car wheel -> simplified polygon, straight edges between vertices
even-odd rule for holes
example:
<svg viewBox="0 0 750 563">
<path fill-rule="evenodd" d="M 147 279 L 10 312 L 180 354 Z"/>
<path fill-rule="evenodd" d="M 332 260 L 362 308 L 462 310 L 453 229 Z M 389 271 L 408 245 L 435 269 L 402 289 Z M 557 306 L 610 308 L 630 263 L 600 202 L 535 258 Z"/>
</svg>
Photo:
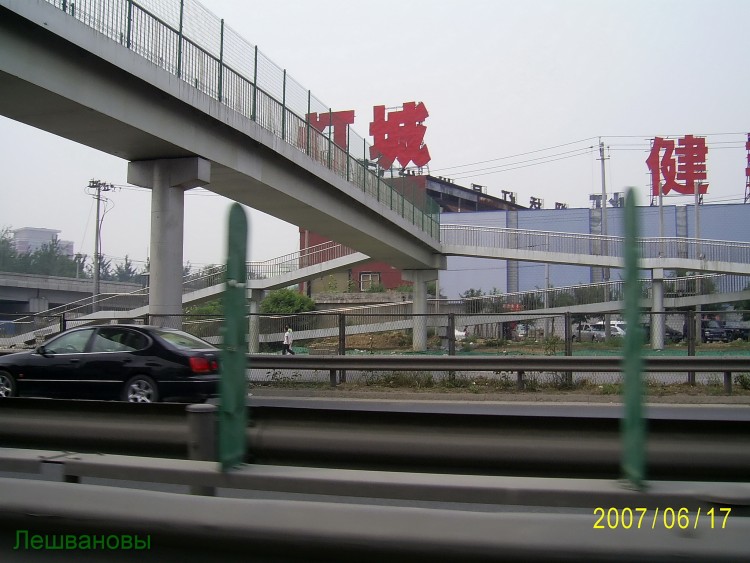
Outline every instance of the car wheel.
<svg viewBox="0 0 750 563">
<path fill-rule="evenodd" d="M 16 396 L 17 390 L 16 383 L 14 377 L 9 373 L 5 371 L 0 371 L 0 398 L 7 398 Z"/>
<path fill-rule="evenodd" d="M 147 376 L 133 376 L 124 386 L 121 395 L 121 400 L 126 402 L 143 403 L 147 403 L 158 402 L 159 398 L 158 388 L 154 380 Z"/>
</svg>

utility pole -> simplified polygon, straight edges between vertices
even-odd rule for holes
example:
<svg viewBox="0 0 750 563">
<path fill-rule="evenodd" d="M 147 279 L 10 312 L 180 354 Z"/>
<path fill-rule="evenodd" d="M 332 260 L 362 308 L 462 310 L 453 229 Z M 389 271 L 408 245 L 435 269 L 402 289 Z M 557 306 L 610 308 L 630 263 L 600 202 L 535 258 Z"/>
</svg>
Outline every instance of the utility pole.
<svg viewBox="0 0 750 563">
<path fill-rule="evenodd" d="M 97 300 L 100 293 L 100 282 L 101 238 L 101 228 L 103 220 L 103 215 L 100 219 L 102 197 L 100 193 L 114 190 L 115 186 L 111 184 L 92 179 L 87 186 L 87 193 L 96 199 L 96 204 L 95 246 L 93 260 L 93 282 L 92 305 L 92 312 L 96 312 L 98 308 Z"/>
<path fill-rule="evenodd" d="M 695 181 L 694 187 L 695 205 L 694 217 L 695 223 L 695 257 L 698 261 L 702 259 L 700 240 L 700 221 L 699 212 L 701 201 L 701 197 L 700 193 L 702 185 L 702 181 Z M 696 313 L 696 335 L 702 336 L 701 305 L 699 304 L 695 307 Z M 701 276 L 704 270 L 699 270 L 696 274 L 696 293 L 699 300 L 702 293 L 702 287 Z"/>
<path fill-rule="evenodd" d="M 607 215 L 607 196 L 606 185 L 605 166 L 604 145 L 600 138 L 599 148 L 601 167 L 602 198 L 601 203 L 601 233 L 603 237 L 601 244 L 601 253 L 603 257 L 608 255 L 608 246 L 605 237 L 608 236 Z M 609 280 L 609 268 L 602 266 L 602 278 L 604 290 L 604 295 L 605 301 L 609 301 L 609 288 L 607 284 Z M 604 321 L 605 339 L 609 339 L 611 334 L 610 323 L 610 315 L 605 315 Z"/>
</svg>

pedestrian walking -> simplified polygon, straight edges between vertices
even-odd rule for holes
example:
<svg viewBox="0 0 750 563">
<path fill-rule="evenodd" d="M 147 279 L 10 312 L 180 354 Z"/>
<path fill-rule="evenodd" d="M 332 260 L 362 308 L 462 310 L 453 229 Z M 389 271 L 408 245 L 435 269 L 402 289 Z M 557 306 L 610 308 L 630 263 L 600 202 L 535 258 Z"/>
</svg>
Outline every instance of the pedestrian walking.
<svg viewBox="0 0 750 563">
<path fill-rule="evenodd" d="M 283 342 L 282 355 L 290 354 L 295 356 L 295 352 L 292 350 L 293 336 L 293 332 L 290 326 L 287 325 L 284 335 Z"/>
</svg>

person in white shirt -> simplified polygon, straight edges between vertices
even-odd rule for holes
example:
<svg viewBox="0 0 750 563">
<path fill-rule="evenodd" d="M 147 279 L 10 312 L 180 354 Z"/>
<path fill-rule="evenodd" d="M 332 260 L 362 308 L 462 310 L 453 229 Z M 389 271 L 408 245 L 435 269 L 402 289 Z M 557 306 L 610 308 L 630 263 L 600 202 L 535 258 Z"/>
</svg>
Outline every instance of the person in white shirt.
<svg viewBox="0 0 750 563">
<path fill-rule="evenodd" d="M 286 332 L 284 333 L 282 353 L 284 355 L 288 354 L 295 355 L 295 353 L 291 348 L 293 341 L 293 333 L 291 327 L 286 326 Z"/>
</svg>

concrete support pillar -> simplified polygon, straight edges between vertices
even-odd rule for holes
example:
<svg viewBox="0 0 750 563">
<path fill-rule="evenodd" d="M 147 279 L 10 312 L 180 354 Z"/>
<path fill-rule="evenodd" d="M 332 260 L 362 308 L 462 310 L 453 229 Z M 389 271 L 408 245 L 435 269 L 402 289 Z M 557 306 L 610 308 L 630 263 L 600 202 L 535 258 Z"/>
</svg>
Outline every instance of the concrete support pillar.
<svg viewBox="0 0 750 563">
<path fill-rule="evenodd" d="M 260 324 L 259 306 L 264 294 L 263 290 L 253 289 L 248 289 L 247 294 L 249 315 L 248 338 L 248 352 L 252 354 L 259 352 Z"/>
<path fill-rule="evenodd" d="M 655 350 L 662 350 L 664 346 L 665 318 L 664 311 L 664 291 L 663 287 L 664 273 L 664 269 L 659 268 L 652 270 L 652 285 L 651 346 Z"/>
<path fill-rule="evenodd" d="M 595 235 L 602 235 L 602 212 L 601 208 L 594 208 L 589 211 L 589 226 L 590 234 Z M 590 270 L 591 272 L 590 277 L 591 283 L 601 283 L 605 281 L 604 268 L 595 266 L 592 266 Z M 603 245 L 601 240 L 596 239 L 592 241 L 590 250 L 592 255 L 603 256 Z"/>
<path fill-rule="evenodd" d="M 47 297 L 35 297 L 29 299 L 29 313 L 41 313 L 49 309 L 49 302 Z"/>
<path fill-rule="evenodd" d="M 128 167 L 128 182 L 135 185 L 152 188 L 150 261 L 149 312 L 155 324 L 179 327 L 179 317 L 182 313 L 183 251 L 184 211 L 184 191 L 208 184 L 210 180 L 210 162 L 197 157 L 166 159 L 131 162 Z"/>
<path fill-rule="evenodd" d="M 519 262 L 514 260 L 505 261 L 507 266 L 506 275 L 506 293 L 516 293 L 520 291 L 519 272 Z M 508 211 L 506 214 L 506 224 L 508 229 L 518 229 L 518 211 Z M 509 242 L 511 248 L 518 248 L 518 235 L 512 234 Z"/>
<path fill-rule="evenodd" d="M 416 352 L 426 351 L 427 347 L 427 283 L 436 280 L 438 276 L 437 270 L 409 270 L 404 272 L 404 277 L 408 280 L 413 282 L 413 304 L 412 308 L 413 320 L 413 350 Z"/>
</svg>

